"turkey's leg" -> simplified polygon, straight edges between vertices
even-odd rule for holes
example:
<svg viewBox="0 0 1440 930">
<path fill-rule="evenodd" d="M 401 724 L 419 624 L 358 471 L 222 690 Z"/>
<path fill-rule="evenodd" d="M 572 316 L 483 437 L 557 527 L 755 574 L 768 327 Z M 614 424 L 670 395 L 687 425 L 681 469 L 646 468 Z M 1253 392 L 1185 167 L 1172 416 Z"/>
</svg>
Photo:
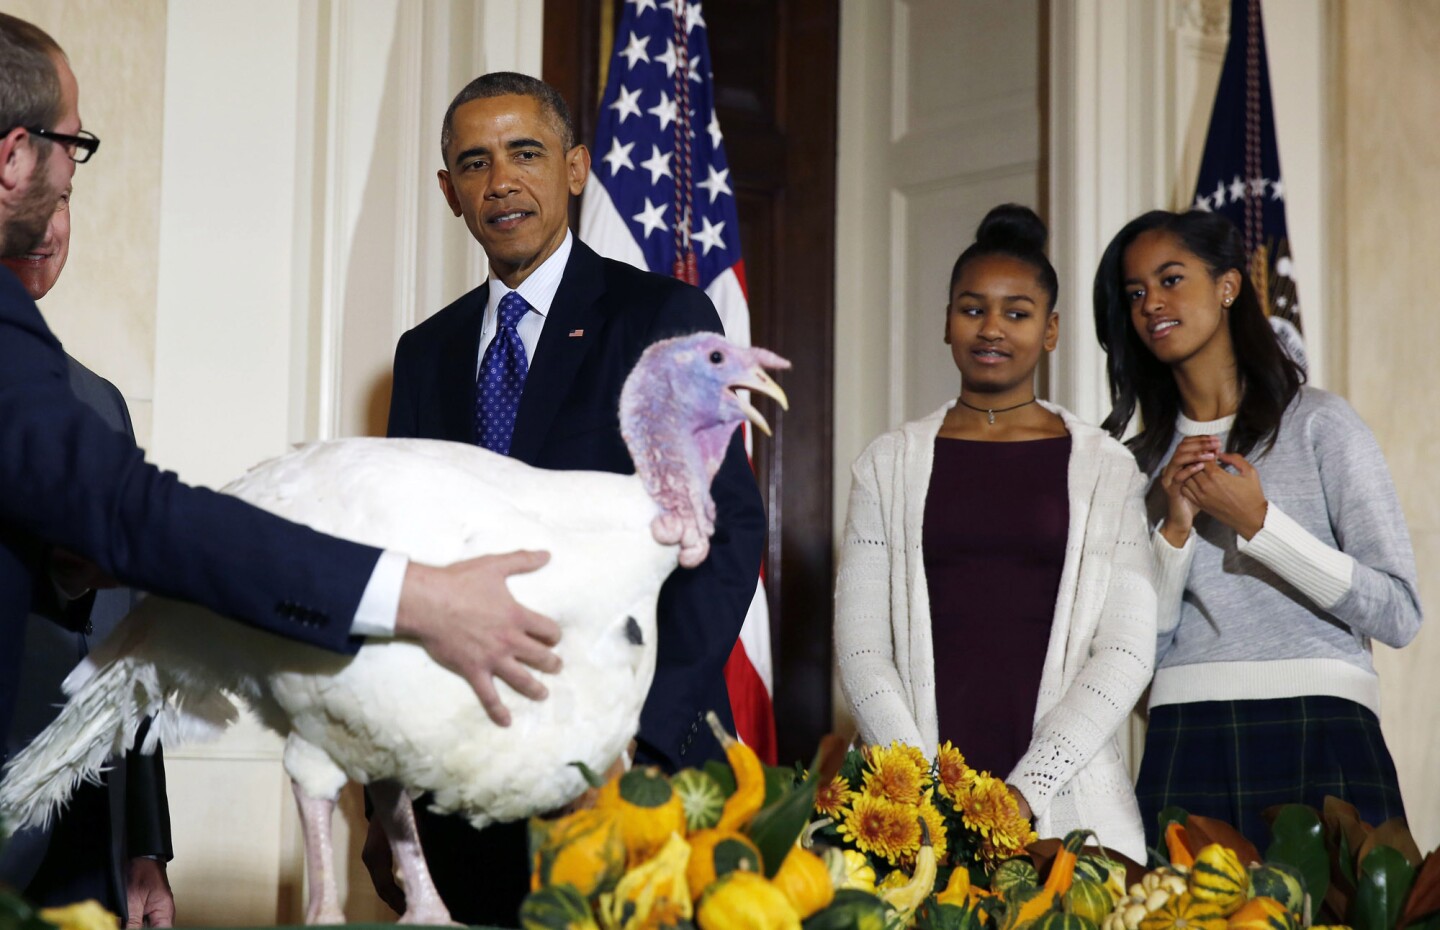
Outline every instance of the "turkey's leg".
<svg viewBox="0 0 1440 930">
<path fill-rule="evenodd" d="M 306 912 L 306 924 L 344 924 L 345 919 L 339 903 L 333 849 L 331 823 L 335 803 L 333 799 L 309 797 L 297 782 L 292 779 L 292 789 L 298 804 L 305 847 L 309 895 Z"/>
<path fill-rule="evenodd" d="M 454 923 L 433 882 L 419 840 L 411 800 L 402 787 L 395 781 L 375 781 L 368 786 L 375 808 L 374 815 L 379 819 L 389 841 L 394 861 L 403 880 L 406 909 L 398 923 L 404 924 L 461 926 Z"/>
</svg>

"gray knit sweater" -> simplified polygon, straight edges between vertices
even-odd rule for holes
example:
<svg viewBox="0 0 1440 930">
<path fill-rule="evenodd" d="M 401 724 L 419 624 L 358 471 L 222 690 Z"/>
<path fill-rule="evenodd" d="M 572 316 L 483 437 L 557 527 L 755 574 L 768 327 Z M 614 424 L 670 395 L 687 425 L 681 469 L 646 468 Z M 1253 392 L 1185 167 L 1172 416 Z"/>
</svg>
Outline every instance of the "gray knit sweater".
<svg viewBox="0 0 1440 930">
<path fill-rule="evenodd" d="M 1157 560 L 1158 648 L 1150 706 L 1185 702 L 1330 695 L 1351 699 L 1378 712 L 1378 685 L 1370 655 L 1370 638 L 1399 648 L 1415 637 L 1421 621 L 1413 551 L 1388 468 L 1372 433 L 1343 398 L 1306 386 L 1284 415 L 1274 447 L 1265 453 L 1255 449 L 1246 457 L 1257 468 L 1268 505 L 1263 529 L 1248 541 L 1204 513 L 1182 549 L 1174 549 L 1157 531 L 1153 538 Z M 1211 434 L 1225 437 L 1234 417 L 1202 424 L 1181 417 L 1163 467 L 1184 435 Z M 1158 526 L 1167 511 L 1163 490 L 1153 482 L 1147 498 L 1152 526 Z"/>
</svg>

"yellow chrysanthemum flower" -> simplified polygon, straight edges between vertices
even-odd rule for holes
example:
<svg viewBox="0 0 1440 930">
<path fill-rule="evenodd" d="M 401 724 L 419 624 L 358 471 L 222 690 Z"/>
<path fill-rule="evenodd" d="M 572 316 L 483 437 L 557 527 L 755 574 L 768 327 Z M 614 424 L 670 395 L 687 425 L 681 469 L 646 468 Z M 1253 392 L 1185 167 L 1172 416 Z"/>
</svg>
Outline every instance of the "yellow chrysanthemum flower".
<svg viewBox="0 0 1440 930">
<path fill-rule="evenodd" d="M 920 841 L 920 828 L 915 809 L 874 795 L 860 794 L 854 798 L 851 807 L 843 811 L 837 831 L 861 851 L 879 856 L 894 864 L 905 854 L 912 854 L 918 849 Z"/>
<path fill-rule="evenodd" d="M 919 817 L 924 820 L 929 834 L 931 845 L 938 861 L 944 862 L 948 851 L 948 837 L 943 816 L 933 803 L 933 791 L 927 793 L 917 811 Z M 900 865 L 908 870 L 913 867 L 915 858 L 919 851 L 918 846 L 915 851 L 901 858 Z"/>
<path fill-rule="evenodd" d="M 978 774 L 968 766 L 963 755 L 947 740 L 939 749 L 936 760 L 938 775 L 938 787 L 942 795 L 954 802 L 958 802 L 961 795 L 971 790 Z"/>
<path fill-rule="evenodd" d="M 820 786 L 817 791 L 815 810 L 823 815 L 838 819 L 843 808 L 849 804 L 854 795 L 847 782 L 843 777 L 837 775 L 828 783 Z"/>
<path fill-rule="evenodd" d="M 962 797 L 958 804 L 965 826 L 980 833 L 983 839 L 982 857 L 991 864 L 1014 855 L 1037 838 L 1030 823 L 1020 815 L 1017 802 L 1003 781 L 981 773 L 970 792 Z"/>
<path fill-rule="evenodd" d="M 917 764 L 909 748 L 900 743 L 893 743 L 890 748 L 874 746 L 867 750 L 869 766 L 863 777 L 863 790 L 865 794 L 881 797 L 893 802 L 910 806 L 918 805 L 928 778 L 928 764 Z"/>
</svg>

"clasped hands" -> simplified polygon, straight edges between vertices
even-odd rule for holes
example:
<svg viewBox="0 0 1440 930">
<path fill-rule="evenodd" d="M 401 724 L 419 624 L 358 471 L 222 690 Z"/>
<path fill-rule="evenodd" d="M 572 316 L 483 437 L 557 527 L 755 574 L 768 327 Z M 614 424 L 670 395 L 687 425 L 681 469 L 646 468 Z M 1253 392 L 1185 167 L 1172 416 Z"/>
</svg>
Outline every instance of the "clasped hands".
<svg viewBox="0 0 1440 930">
<path fill-rule="evenodd" d="M 1159 531 L 1175 549 L 1184 545 L 1198 513 L 1205 512 L 1247 540 L 1253 537 L 1263 526 L 1268 506 L 1257 470 L 1241 455 L 1224 452 L 1217 436 L 1203 435 L 1184 438 L 1160 474 L 1159 480 L 1168 500 L 1168 514 Z"/>
</svg>

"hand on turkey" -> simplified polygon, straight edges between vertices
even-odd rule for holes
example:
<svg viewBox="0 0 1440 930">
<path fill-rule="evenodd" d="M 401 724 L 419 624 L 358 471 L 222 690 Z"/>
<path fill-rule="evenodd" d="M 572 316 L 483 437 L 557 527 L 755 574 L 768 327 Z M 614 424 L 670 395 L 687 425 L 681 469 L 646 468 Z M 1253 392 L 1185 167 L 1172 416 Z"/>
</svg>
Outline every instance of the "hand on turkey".
<svg viewBox="0 0 1440 930">
<path fill-rule="evenodd" d="M 396 635 L 417 639 L 436 662 L 467 679 L 491 719 L 499 726 L 509 726 L 511 714 L 501 701 L 493 679 L 497 675 L 519 693 L 536 701 L 546 698 L 548 689 L 527 670 L 558 673 L 562 661 L 550 650 L 560 639 L 560 627 L 551 619 L 526 608 L 512 598 L 505 581 L 510 574 L 535 571 L 548 563 L 549 553 L 522 551 L 481 557 L 438 568 L 411 562 L 407 568 L 397 617 Z"/>
</svg>

